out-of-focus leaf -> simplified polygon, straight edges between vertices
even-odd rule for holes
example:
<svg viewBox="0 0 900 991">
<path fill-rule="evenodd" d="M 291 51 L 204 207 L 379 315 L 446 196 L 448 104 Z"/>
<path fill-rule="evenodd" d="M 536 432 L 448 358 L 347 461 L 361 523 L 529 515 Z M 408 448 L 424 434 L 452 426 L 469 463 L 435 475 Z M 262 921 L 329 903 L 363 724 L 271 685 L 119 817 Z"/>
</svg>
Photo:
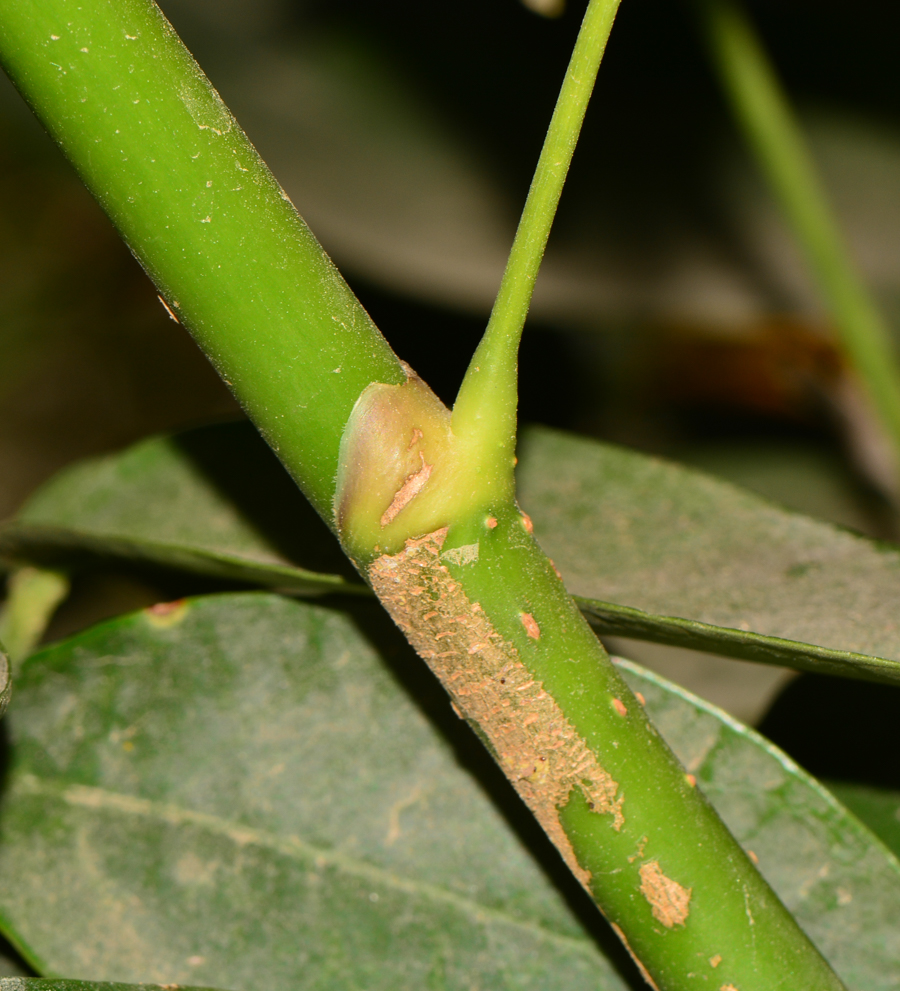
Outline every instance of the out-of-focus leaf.
<svg viewBox="0 0 900 991">
<path fill-rule="evenodd" d="M 900 792 L 883 788 L 847 782 L 828 781 L 827 788 L 898 856 L 900 856 Z"/>
<path fill-rule="evenodd" d="M 694 648 L 755 661 L 874 680 L 900 681 L 900 632 L 895 615 L 900 592 L 900 550 L 786 510 L 716 478 L 625 449 L 543 429 L 532 429 L 523 435 L 519 471 L 519 501 L 534 520 L 536 536 L 563 574 L 568 588 L 601 632 Z"/>
<path fill-rule="evenodd" d="M 12 771 L 1 807 L 4 844 L 0 850 L 0 916 L 12 937 L 40 970 L 128 981 L 197 982 L 255 991 L 263 973 L 270 988 L 465 988 L 520 984 L 561 988 L 624 989 L 625 985 L 591 936 L 602 935 L 599 917 L 547 847 L 544 839 L 436 685 L 390 627 L 369 627 L 385 644 L 383 660 L 347 615 L 264 593 L 242 593 L 187 601 L 114 620 L 31 657 L 24 666 L 14 705 Z M 900 867 L 874 837 L 783 754 L 720 712 L 628 662 L 620 662 L 662 731 L 775 887 L 852 987 L 864 991 L 900 988 Z M 526 846 L 566 888 L 566 899 L 533 859 Z M 484 794 L 487 786 L 507 817 Z"/>
<path fill-rule="evenodd" d="M 363 591 L 361 584 L 348 581 L 349 567 L 329 533 L 276 459 L 249 423 L 241 422 L 194 430 L 173 438 L 153 438 L 116 455 L 87 460 L 65 470 L 38 491 L 12 523 L 0 530 L 0 555 L 61 565 L 76 563 L 87 555 L 113 556 L 247 583 L 273 585 L 301 593 Z M 299 562 L 322 562 L 322 570 L 297 566 Z"/>
<path fill-rule="evenodd" d="M 894 621 L 894 603 L 900 595 L 900 551 L 784 509 L 710 476 L 612 445 L 538 428 L 523 430 L 519 470 L 520 501 L 534 519 L 538 538 L 556 563 L 584 612 L 602 633 L 652 641 L 765 663 L 875 680 L 900 681 L 900 633 Z M 0 529 L 0 554 L 60 567 L 87 554 L 110 555 L 298 592 L 369 592 L 352 575 L 336 543 L 248 422 L 206 427 L 170 438 L 151 439 L 120 454 L 73 465 L 38 492 L 15 520 Z"/>
</svg>

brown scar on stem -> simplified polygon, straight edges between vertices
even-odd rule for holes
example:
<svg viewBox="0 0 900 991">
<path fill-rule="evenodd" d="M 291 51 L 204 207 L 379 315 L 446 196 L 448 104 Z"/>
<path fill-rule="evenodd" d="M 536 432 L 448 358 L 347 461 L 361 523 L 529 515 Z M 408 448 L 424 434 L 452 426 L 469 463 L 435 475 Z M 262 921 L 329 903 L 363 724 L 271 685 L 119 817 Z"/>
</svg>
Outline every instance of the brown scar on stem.
<svg viewBox="0 0 900 991">
<path fill-rule="evenodd" d="M 664 875 L 657 860 L 653 860 L 640 866 L 641 885 L 640 890 L 650 905 L 653 916 L 667 928 L 671 928 L 676 925 L 684 925 L 688 917 L 692 889 L 684 887 Z"/>
<path fill-rule="evenodd" d="M 427 482 L 433 470 L 433 465 L 427 464 L 423 453 L 419 452 L 422 466 L 418 471 L 410 474 L 395 494 L 391 503 L 380 519 L 380 527 L 387 527 L 407 505 L 419 494 Z"/>
<path fill-rule="evenodd" d="M 646 706 L 646 700 L 641 692 L 635 692 L 636 697 L 642 706 Z"/>
<path fill-rule="evenodd" d="M 525 529 L 529 534 L 533 533 L 533 523 L 530 517 L 527 513 L 520 511 L 522 522 Z"/>
<path fill-rule="evenodd" d="M 421 429 L 415 427 L 412 432 L 411 439 L 407 448 L 410 452 L 417 444 L 419 440 L 423 438 L 424 435 Z"/>
<path fill-rule="evenodd" d="M 179 319 L 173 310 L 162 296 L 158 294 L 158 298 L 161 303 L 172 321 L 181 324 Z"/>
<path fill-rule="evenodd" d="M 407 540 L 403 552 L 381 556 L 368 567 L 369 582 L 389 613 L 450 694 L 455 709 L 478 728 L 500 765 L 578 879 L 587 888 L 592 875 L 578 863 L 570 841 L 560 822 L 559 810 L 566 805 L 573 791 L 578 788 L 594 813 L 611 816 L 610 826 L 619 831 L 625 821 L 617 782 L 606 771 L 540 681 L 534 679 L 520 659 L 517 649 L 496 631 L 478 603 L 472 603 L 439 559 L 448 528 L 443 528 L 420 538 Z M 425 585 L 428 594 L 412 595 L 411 588 Z"/>
<path fill-rule="evenodd" d="M 687 773 L 689 774 L 685 774 L 685 780 L 691 788 L 695 787 L 697 782 L 696 778 L 693 774 Z"/>
<path fill-rule="evenodd" d="M 639 971 L 641 976 L 653 991 L 660 991 L 659 987 L 654 981 L 641 960 L 637 956 L 632 949 L 624 933 L 619 926 L 614 923 L 610 922 L 611 927 L 618 937 Z"/>
<path fill-rule="evenodd" d="M 755 852 L 749 849 L 747 849 L 746 853 L 754 865 L 758 865 L 759 859 Z"/>
<path fill-rule="evenodd" d="M 534 640 L 540 639 L 541 633 L 539 625 L 535 620 L 532 614 L 523 612 L 519 616 L 521 622 L 526 631 L 527 635 Z"/>
<path fill-rule="evenodd" d="M 621 700 L 617 698 L 613 698 L 611 701 L 613 706 L 618 714 L 623 717 L 627 716 L 628 711 L 627 708 Z"/>
<path fill-rule="evenodd" d="M 489 529 L 493 529 L 497 527 L 498 523 L 497 519 L 492 516 L 488 516 L 485 522 L 486 525 Z"/>
</svg>

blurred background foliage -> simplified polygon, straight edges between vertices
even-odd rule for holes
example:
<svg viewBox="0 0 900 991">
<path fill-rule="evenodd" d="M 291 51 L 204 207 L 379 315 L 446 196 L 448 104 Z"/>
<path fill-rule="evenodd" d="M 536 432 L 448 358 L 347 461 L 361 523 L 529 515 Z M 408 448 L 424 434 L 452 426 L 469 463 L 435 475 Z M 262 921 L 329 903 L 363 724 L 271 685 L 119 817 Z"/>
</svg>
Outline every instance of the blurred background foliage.
<svg viewBox="0 0 900 991">
<path fill-rule="evenodd" d="M 661 0 L 623 0 L 542 272 L 521 357 L 523 418 L 626 444 L 703 467 L 802 511 L 881 537 L 897 538 L 896 497 L 886 479 L 879 433 L 837 351 L 813 283 L 730 119 L 699 41 L 689 4 Z M 450 403 L 486 319 L 584 6 L 532 0 L 460 0 L 451 4 L 353 0 L 165 0 L 160 4 L 399 354 Z M 169 320 L 151 285 L 5 79 L 0 93 L 0 517 L 9 516 L 36 485 L 71 460 L 123 446 L 144 435 L 236 413 L 234 402 L 182 329 Z M 851 18 L 838 0 L 756 0 L 748 6 L 797 105 L 853 255 L 895 330 L 900 334 L 900 84 L 895 51 L 900 9 L 886 0 L 862 0 Z M 785 680 L 784 672 L 646 645 L 613 643 L 747 719 L 757 721 Z M 159 597 L 154 587 L 95 578 L 50 634 Z"/>
</svg>

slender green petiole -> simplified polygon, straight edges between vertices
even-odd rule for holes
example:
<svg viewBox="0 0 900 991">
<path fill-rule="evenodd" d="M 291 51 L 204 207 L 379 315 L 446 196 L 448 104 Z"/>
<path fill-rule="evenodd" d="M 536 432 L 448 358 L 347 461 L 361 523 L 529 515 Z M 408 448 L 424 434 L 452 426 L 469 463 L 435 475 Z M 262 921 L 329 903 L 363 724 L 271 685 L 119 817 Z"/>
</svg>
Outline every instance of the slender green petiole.
<svg viewBox="0 0 900 991">
<path fill-rule="evenodd" d="M 698 7 L 702 15 L 712 56 L 737 119 L 788 220 L 825 297 L 844 350 L 863 383 L 893 443 L 900 467 L 900 369 L 883 319 L 870 294 L 859 277 L 839 231 L 799 125 L 775 71 L 749 19 L 734 0 L 699 0 Z"/>
<path fill-rule="evenodd" d="M 457 437 L 471 439 L 468 452 L 475 464 L 511 466 L 515 451 L 517 398 L 517 360 L 518 348 L 543 255 L 602 57 L 620 0 L 590 0 L 548 130 L 485 335 L 473 357 L 461 387 L 453 410 L 452 428 Z"/>
</svg>

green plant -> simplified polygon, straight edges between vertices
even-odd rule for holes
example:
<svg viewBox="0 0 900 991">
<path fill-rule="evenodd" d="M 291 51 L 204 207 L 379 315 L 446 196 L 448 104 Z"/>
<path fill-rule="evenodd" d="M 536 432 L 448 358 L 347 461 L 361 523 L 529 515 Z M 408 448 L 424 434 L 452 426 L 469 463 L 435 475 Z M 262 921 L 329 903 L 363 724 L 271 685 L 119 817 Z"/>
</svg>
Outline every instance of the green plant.
<svg viewBox="0 0 900 991">
<path fill-rule="evenodd" d="M 714 792 L 717 774 L 676 728 L 669 742 L 688 756 L 686 772 L 670 756 L 633 695 L 581 618 L 512 499 L 515 350 L 553 207 L 543 208 L 537 237 L 526 207 L 524 278 L 513 255 L 497 309 L 452 414 L 399 364 L 155 9 L 133 2 L 112 12 L 102 5 L 67 22 L 66 6 L 9 5 L 0 24 L 6 67 L 106 208 L 180 319 L 188 325 L 286 466 L 493 751 L 568 863 L 625 935 L 636 956 L 662 987 L 703 986 L 840 986 L 696 789 L 698 777 Z M 85 836 L 75 818 L 84 812 L 141 823 L 137 874 L 150 873 L 158 912 L 172 900 L 171 878 L 198 894 L 227 860 L 228 906 L 249 898 L 261 916 L 270 895 L 286 934 L 297 868 L 303 871 L 312 984 L 460 983 L 477 966 L 486 982 L 528 971 L 515 961 L 528 927 L 488 961 L 458 965 L 454 958 L 479 914 L 458 897 L 417 876 L 412 883 L 339 849 L 278 834 L 294 813 L 270 792 L 249 802 L 268 826 L 230 821 L 220 801 L 192 809 L 166 749 L 173 748 L 181 767 L 227 764 L 235 749 L 229 733 L 192 740 L 190 707 L 209 694 L 247 728 L 277 719 L 276 696 L 326 693 L 334 672 L 351 663 L 348 685 L 369 685 L 369 696 L 392 697 L 360 642 L 340 615 L 258 593 L 154 607 L 34 656 L 21 672 L 22 726 L 8 822 L 9 932 L 39 968 L 59 972 L 70 935 L 15 903 L 34 862 L 51 820 L 69 837 Z M 3 532 L 8 557 L 47 564 L 87 550 L 147 560 L 217 577 L 297 590 L 360 591 L 337 576 L 311 573 L 277 560 L 224 496 L 192 470 L 181 443 L 152 442 L 118 460 L 85 467 L 45 491 Z M 660 616 L 583 597 L 579 604 L 602 623 L 672 642 L 695 642 L 741 656 L 895 680 L 896 663 L 840 640 L 821 646 Z M 801 793 L 798 806 L 878 862 L 871 874 L 891 892 L 896 865 L 874 839 L 809 781 L 745 731 L 721 719 L 714 726 L 744 759 L 774 761 L 785 787 Z M 235 956 L 272 943 L 229 933 L 183 934 L 210 949 L 185 953 L 177 977 L 203 966 L 218 984 L 248 984 L 259 959 L 238 975 Z M 538 435 L 535 458 L 550 458 L 545 476 L 589 474 L 604 457 L 620 475 L 667 471 L 642 459 Z M 11 590 L 6 622 L 23 654 L 61 590 L 59 578 L 20 574 Z M 764 530 L 799 528 L 797 548 L 816 542 L 834 549 L 851 539 L 723 490 L 706 495 L 731 520 L 748 519 Z M 565 932 L 531 972 L 617 980 Z M 645 704 L 707 728 L 716 717 L 676 690 L 626 667 Z M 595 70 L 615 5 L 593 2 L 575 59 Z M 81 657 L 156 662 L 134 710 L 138 679 L 94 678 Z M 60 761 L 38 713 L 71 706 L 74 754 Z M 243 436 L 213 431 L 192 449 L 204 464 L 218 443 L 226 477 L 237 470 Z M 137 940 L 126 963 L 118 936 L 108 974 L 146 975 L 153 940 Z M 849 552 L 874 588 L 893 554 L 853 538 Z M 309 667 L 290 673 L 295 647 L 279 648 L 281 682 L 269 688 L 259 644 L 299 642 Z M 149 792 L 119 794 L 111 781 L 126 779 L 143 736 Z M 90 929 L 103 931 L 122 896 L 108 892 L 92 901 Z M 187 502 L 176 512 L 171 496 L 151 524 L 145 497 L 156 484 Z M 698 507 L 705 481 L 675 476 L 666 485 Z M 818 919 L 854 901 L 832 876 Z M 271 880 L 245 891 L 239 852 L 246 846 L 258 860 L 250 875 Z M 564 136 L 570 152 L 589 86 L 584 78 Z M 216 786 L 239 793 L 262 773 L 260 764 Z M 396 843 L 405 796 L 391 807 L 385 846 Z M 324 876 L 333 904 L 317 922 L 312 907 Z M 392 743 L 402 753 L 424 745 L 403 726 Z M 390 926 L 426 901 L 423 923 Z M 357 754 L 366 744 L 343 726 L 344 747 Z M 231 722 L 218 711 L 197 717 L 202 726 Z M 511 921 L 488 913 L 491 937 Z M 171 842 L 175 873 L 156 856 Z M 505 297 L 518 278 L 522 287 L 514 308 Z M 335 922 L 361 902 L 362 916 Z M 509 899 L 535 900 L 525 885 Z M 353 796 L 339 818 L 353 818 Z M 649 486 L 630 482 L 631 498 Z M 388 711 L 403 711 L 395 693 Z"/>
</svg>

